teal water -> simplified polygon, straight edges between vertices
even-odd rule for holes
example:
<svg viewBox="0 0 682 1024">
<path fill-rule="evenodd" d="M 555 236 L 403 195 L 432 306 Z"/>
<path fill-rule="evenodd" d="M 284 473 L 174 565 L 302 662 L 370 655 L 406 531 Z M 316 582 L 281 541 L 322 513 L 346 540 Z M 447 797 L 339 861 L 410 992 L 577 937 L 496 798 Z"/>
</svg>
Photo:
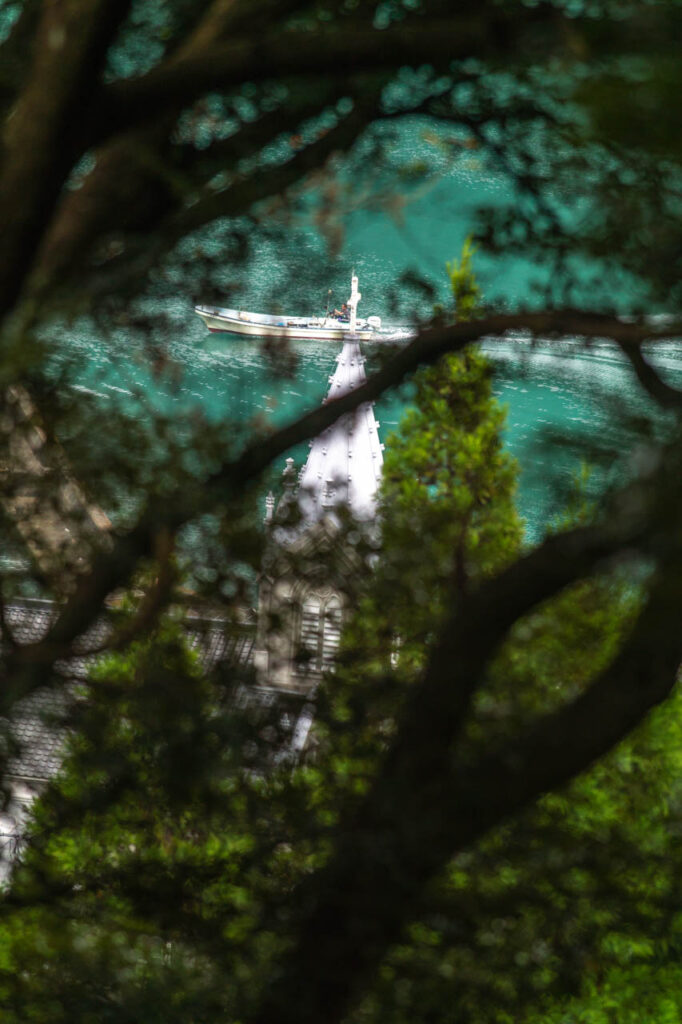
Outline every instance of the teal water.
<svg viewBox="0 0 682 1024">
<path fill-rule="evenodd" d="M 412 290 L 400 280 L 406 269 L 427 278 L 439 300 L 448 298 L 444 262 L 457 256 L 473 222 L 473 213 L 480 203 L 508 200 L 510 187 L 475 155 L 439 171 L 396 212 L 377 206 L 349 208 L 341 224 L 340 249 L 333 257 L 304 208 L 299 220 L 255 244 L 248 273 L 239 276 L 226 264 L 225 281 L 230 283 L 229 304 L 264 311 L 277 308 L 292 312 L 323 312 L 329 287 L 335 304 L 347 298 L 351 267 L 359 274 L 362 296 L 361 313 L 387 316 L 426 315 L 433 298 Z M 595 488 L 609 482 L 614 465 L 627 460 L 636 437 L 623 417 L 650 417 L 654 411 L 619 354 L 604 343 L 584 352 L 567 343 L 530 346 L 527 341 L 506 341 L 486 346 L 495 365 L 495 394 L 509 408 L 505 443 L 521 464 L 519 503 L 530 539 L 537 539 L 562 510 L 566 490 L 583 462 L 599 463 L 592 479 Z M 165 368 L 154 374 L 145 350 L 122 330 L 104 339 L 88 324 L 69 332 L 64 349 L 74 360 L 70 387 L 94 395 L 104 410 L 112 405 L 130 406 L 140 399 L 182 421 L 198 408 L 211 420 L 232 419 L 243 425 L 282 422 L 323 399 L 339 346 L 332 343 L 296 343 L 298 366 L 293 381 L 274 377 L 257 343 L 208 333 L 192 310 L 192 296 L 180 288 L 163 306 L 167 319 L 161 336 L 156 339 L 165 351 Z M 509 253 L 504 259 L 477 258 L 477 270 L 486 298 L 515 306 L 533 301 L 535 283 L 544 281 L 542 269 Z M 377 403 L 382 441 L 396 428 L 407 397 L 390 395 Z M 659 358 L 669 378 L 682 384 L 682 346 L 670 344 Z M 403 146 L 403 157 L 417 158 L 423 141 L 418 131 Z"/>
</svg>

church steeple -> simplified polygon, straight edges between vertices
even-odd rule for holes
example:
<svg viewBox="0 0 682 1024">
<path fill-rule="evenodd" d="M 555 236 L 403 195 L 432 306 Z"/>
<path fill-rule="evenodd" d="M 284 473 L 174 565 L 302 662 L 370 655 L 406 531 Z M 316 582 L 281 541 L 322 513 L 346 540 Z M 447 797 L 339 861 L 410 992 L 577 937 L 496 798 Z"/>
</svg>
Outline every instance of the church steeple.
<svg viewBox="0 0 682 1024">
<path fill-rule="evenodd" d="M 287 688 L 304 693 L 312 693 L 323 673 L 332 667 L 338 645 L 347 599 L 347 577 L 362 571 L 361 559 L 351 544 L 339 544 L 339 519 L 334 512 L 344 506 L 356 520 L 371 524 L 377 513 L 377 495 L 382 473 L 383 455 L 372 403 L 365 403 L 343 416 L 313 440 L 296 488 L 296 475 L 292 459 L 287 460 L 277 517 L 272 518 L 272 502 L 266 502 L 266 520 L 271 523 L 275 556 L 261 582 L 259 597 L 259 629 L 255 663 L 263 685 Z M 326 403 L 346 395 L 366 382 L 365 360 L 356 337 L 349 336 L 336 360 L 336 369 L 330 379 Z M 320 552 L 333 551 L 336 557 L 328 560 L 325 578 L 319 578 Z M 360 297 L 354 275 L 350 309 L 354 315 Z M 288 513 L 296 501 L 302 518 L 287 526 Z"/>
<path fill-rule="evenodd" d="M 335 507 L 345 505 L 358 520 L 370 520 L 376 515 L 376 497 L 381 478 L 383 455 L 372 404 L 364 403 L 354 411 L 341 417 L 312 442 L 308 458 L 300 478 L 299 503 L 304 517 L 308 522 L 317 520 Z M 326 401 L 338 398 L 357 388 L 366 380 L 364 365 L 365 361 L 358 341 L 351 338 L 346 341 L 342 351 L 337 357 L 337 367 L 330 379 L 330 386 Z"/>
<path fill-rule="evenodd" d="M 312 441 L 306 463 L 300 474 L 297 499 L 303 518 L 303 528 L 321 519 L 340 506 L 346 506 L 357 520 L 370 521 L 375 517 L 383 464 L 382 445 L 378 434 L 379 423 L 375 420 L 372 403 L 364 403 L 353 412 L 344 415 Z M 325 402 L 330 402 L 354 390 L 366 381 L 365 360 L 358 338 L 351 334 L 346 339 L 341 353 L 337 355 L 335 372 L 329 379 L 329 388 Z M 293 501 L 296 477 L 292 459 L 288 459 L 283 475 L 283 494 L 279 504 L 280 513 Z M 349 302 L 352 328 L 356 322 L 357 306 L 361 298 L 357 277 L 353 272 Z M 271 514 L 266 511 L 266 521 L 270 520 Z"/>
</svg>

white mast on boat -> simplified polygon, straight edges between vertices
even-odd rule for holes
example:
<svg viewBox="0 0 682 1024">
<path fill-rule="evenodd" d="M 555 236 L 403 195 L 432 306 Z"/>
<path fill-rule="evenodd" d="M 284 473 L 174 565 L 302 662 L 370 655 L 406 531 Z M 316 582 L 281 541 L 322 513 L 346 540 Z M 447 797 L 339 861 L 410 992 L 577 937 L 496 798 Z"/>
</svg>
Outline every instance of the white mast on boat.
<svg viewBox="0 0 682 1024">
<path fill-rule="evenodd" d="M 351 310 L 350 317 L 350 330 L 351 334 L 355 334 L 356 330 L 357 312 L 357 305 L 361 299 L 361 295 L 358 290 L 358 278 L 353 271 L 351 282 L 351 295 L 348 304 Z"/>
</svg>

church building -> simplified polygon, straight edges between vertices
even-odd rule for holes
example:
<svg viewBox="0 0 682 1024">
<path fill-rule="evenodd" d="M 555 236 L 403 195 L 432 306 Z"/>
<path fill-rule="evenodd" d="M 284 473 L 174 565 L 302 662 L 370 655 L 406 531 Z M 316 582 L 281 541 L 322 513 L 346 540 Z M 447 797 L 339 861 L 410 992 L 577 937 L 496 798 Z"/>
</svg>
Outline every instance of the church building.
<svg viewBox="0 0 682 1024">
<path fill-rule="evenodd" d="M 376 539 L 378 490 L 382 475 L 383 454 L 372 404 L 365 403 L 340 418 L 311 442 L 308 457 L 300 475 L 295 472 L 293 458 L 286 459 L 280 502 L 271 494 L 267 498 L 266 527 L 270 538 L 260 583 L 256 629 L 246 627 L 241 637 L 228 636 L 219 615 L 199 610 L 185 614 L 185 633 L 209 672 L 220 662 L 255 672 L 254 684 L 242 700 L 250 705 L 272 706 L 288 724 L 286 749 L 276 755 L 297 758 L 306 745 L 314 711 L 311 699 L 324 673 L 332 667 L 339 645 L 342 624 L 353 580 L 368 567 L 365 553 Z M 21 848 L 24 824 L 34 798 L 59 771 L 66 734 L 59 724 L 65 712 L 65 696 L 47 686 L 20 704 L 11 725 L 20 750 L 8 768 L 9 800 L 0 811 L 0 884 L 7 875 L 11 861 Z M 51 601 L 16 601 L 7 609 L 8 621 L 18 642 L 37 642 L 47 633 L 58 608 Z M 338 357 L 325 402 L 330 402 L 361 386 L 367 380 L 359 340 L 350 336 Z M 83 655 L 63 668 L 83 679 L 94 656 L 105 646 L 110 626 L 100 621 L 84 641 Z M 352 319 L 360 298 L 355 277 L 351 299 Z"/>
<path fill-rule="evenodd" d="M 377 499 L 383 464 L 382 449 L 372 403 L 364 403 L 352 412 L 344 415 L 312 441 L 305 465 L 297 478 L 293 459 L 288 459 L 283 476 L 283 494 L 276 508 L 274 496 L 269 495 L 266 521 L 270 534 L 270 551 L 260 585 L 255 664 L 258 677 L 264 685 L 309 694 L 314 690 L 324 671 L 332 666 L 338 647 L 348 588 L 343 584 L 362 568 L 357 552 L 349 541 L 349 526 L 353 537 L 367 539 L 376 529 Z M 351 338 L 344 342 L 325 402 L 334 401 L 365 382 L 365 359 L 358 341 Z"/>
</svg>

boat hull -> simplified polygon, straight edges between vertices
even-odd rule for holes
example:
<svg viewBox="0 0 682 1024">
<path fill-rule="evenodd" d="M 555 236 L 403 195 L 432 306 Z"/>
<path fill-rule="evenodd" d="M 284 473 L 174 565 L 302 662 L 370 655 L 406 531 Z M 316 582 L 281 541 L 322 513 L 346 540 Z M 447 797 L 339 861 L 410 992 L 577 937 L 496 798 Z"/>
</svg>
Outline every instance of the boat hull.
<svg viewBox="0 0 682 1024">
<path fill-rule="evenodd" d="M 245 313 L 241 311 L 221 310 L 198 306 L 194 309 L 211 333 L 224 333 L 263 338 L 271 337 L 303 340 L 332 341 L 339 341 L 351 336 L 350 325 L 328 318 L 310 319 L 291 317 L 278 317 Z M 361 340 L 386 340 L 389 334 L 369 325 L 365 322 L 358 322 L 353 336 Z"/>
</svg>

